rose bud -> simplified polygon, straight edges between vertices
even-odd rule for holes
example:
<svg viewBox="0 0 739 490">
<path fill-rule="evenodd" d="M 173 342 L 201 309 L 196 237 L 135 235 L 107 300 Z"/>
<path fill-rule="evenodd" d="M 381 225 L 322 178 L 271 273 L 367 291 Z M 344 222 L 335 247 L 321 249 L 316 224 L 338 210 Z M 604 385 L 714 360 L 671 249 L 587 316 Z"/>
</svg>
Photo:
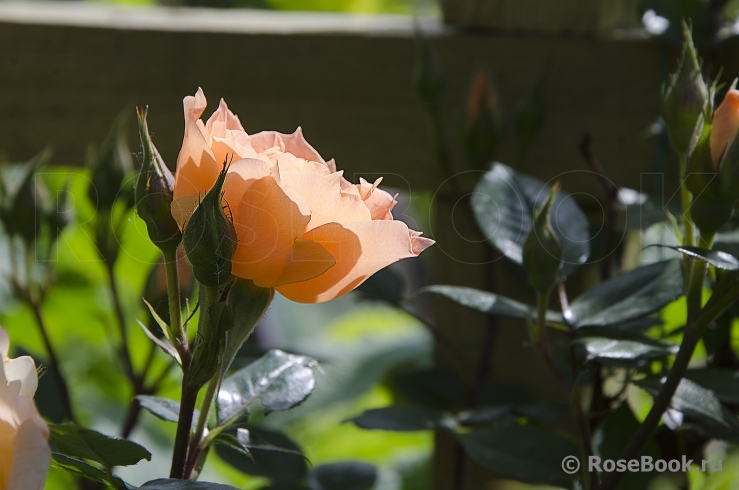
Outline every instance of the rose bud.
<svg viewBox="0 0 739 490">
<path fill-rule="evenodd" d="M 543 206 L 534 213 L 534 223 L 524 243 L 523 250 L 523 265 L 528 271 L 530 283 L 539 294 L 548 295 L 558 280 L 558 273 L 562 265 L 562 247 L 552 228 L 550 221 L 550 211 L 559 186 L 557 182 L 552 188 L 547 200 Z"/>
<path fill-rule="evenodd" d="M 219 185 L 219 162 L 232 158 L 223 186 L 223 202 L 233 218 L 238 243 L 232 261 L 232 275 L 252 280 L 258 288 L 273 288 L 291 300 L 308 303 L 324 302 L 352 291 L 377 271 L 403 258 L 416 256 L 434 242 L 409 229 L 403 222 L 394 220 L 391 211 L 396 202 L 393 196 L 378 187 L 380 179 L 372 183 L 363 181 L 355 185 L 345 179 L 332 160 L 327 162 L 304 138 L 300 129 L 290 135 L 269 131 L 248 135 L 239 121 L 222 100 L 218 109 L 204 125 L 200 120 L 206 105 L 205 95 L 199 90 L 195 96 L 185 98 L 185 136 L 178 160 L 172 214 L 185 229 L 185 245 L 192 219 L 188 219 L 204 193 Z"/>
<path fill-rule="evenodd" d="M 221 201 L 224 183 L 227 173 L 227 168 L 225 165 L 214 185 L 205 195 L 185 225 L 183 236 L 184 247 L 187 257 L 192 265 L 195 278 L 206 287 L 217 287 L 227 282 L 231 275 L 232 266 L 231 261 L 236 249 L 236 234 L 230 217 L 225 215 Z"/>
<path fill-rule="evenodd" d="M 671 142 L 678 152 L 685 154 L 690 152 L 695 141 L 695 137 L 699 134 L 704 116 L 704 110 L 709 100 L 709 91 L 701 73 L 701 69 L 689 27 L 684 24 L 683 29 L 685 39 L 677 73 L 672 76 L 666 88 L 663 99 L 663 117 L 666 123 Z"/>
<path fill-rule="evenodd" d="M 38 384 L 36 367 L 32 358 L 27 356 L 12 359 L 8 358 L 9 348 L 8 334 L 0 326 L 0 354 L 2 358 L 0 365 L 0 398 L 2 405 L 0 412 L 0 425 L 2 432 L 0 439 L 0 490 L 42 490 L 48 473 L 51 461 L 51 451 L 48 444 L 49 430 L 46 424 L 41 418 L 33 400 Z"/>
<path fill-rule="evenodd" d="M 711 123 L 705 124 L 688 164 L 686 183 L 694 198 L 691 208 L 691 217 L 705 236 L 714 234 L 732 218 L 736 199 L 739 197 L 739 144 L 734 143 L 739 125 L 739 91 L 731 88 L 722 102 L 716 110 Z"/>
<path fill-rule="evenodd" d="M 467 118 L 464 130 L 464 135 L 468 161 L 471 168 L 484 170 L 493 159 L 499 143 L 502 123 L 499 108 L 496 102 L 496 97 L 488 82 L 488 78 L 486 72 L 479 72 L 475 79 L 469 103 Z"/>
<path fill-rule="evenodd" d="M 174 177 L 163 161 L 150 136 L 147 123 L 147 108 L 138 108 L 137 113 L 142 150 L 142 164 L 134 187 L 136 208 L 139 215 L 146 224 L 149 236 L 153 243 L 163 251 L 173 252 L 179 244 L 182 238 L 181 232 L 177 223 L 171 215 L 171 203 L 173 199 L 174 185 Z"/>
<path fill-rule="evenodd" d="M 88 188 L 88 197 L 98 210 L 105 211 L 111 210 L 114 204 L 120 196 L 129 201 L 128 190 L 123 188 L 124 181 L 133 168 L 132 158 L 127 143 L 128 134 L 127 129 L 128 118 L 126 110 L 117 117 L 109 133 L 98 151 L 92 148 L 88 148 L 88 155 L 87 164 L 91 171 L 91 182 Z"/>
</svg>

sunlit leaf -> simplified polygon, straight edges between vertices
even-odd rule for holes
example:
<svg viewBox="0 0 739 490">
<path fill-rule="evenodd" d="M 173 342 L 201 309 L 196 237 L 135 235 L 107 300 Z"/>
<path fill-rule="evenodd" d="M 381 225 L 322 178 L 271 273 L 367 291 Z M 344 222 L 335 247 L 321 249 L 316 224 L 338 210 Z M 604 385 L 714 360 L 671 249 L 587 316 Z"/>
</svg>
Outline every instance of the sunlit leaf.
<svg viewBox="0 0 739 490">
<path fill-rule="evenodd" d="M 567 322 L 577 327 L 590 326 L 611 326 L 645 317 L 678 298 L 683 292 L 683 281 L 679 261 L 673 260 L 653 263 L 621 274 L 592 288 L 572 302 L 564 315 Z"/>
<path fill-rule="evenodd" d="M 651 245 L 655 246 L 668 248 L 689 256 L 695 259 L 702 260 L 717 268 L 732 271 L 739 270 L 739 259 L 728 253 L 717 250 L 717 251 L 691 246 Z"/>
<path fill-rule="evenodd" d="M 291 408 L 305 400 L 316 385 L 313 371 L 316 361 L 310 357 L 289 354 L 279 350 L 271 350 L 257 361 L 237 371 L 223 381 L 217 400 L 218 426 L 226 425 L 248 411 L 250 405 L 258 398 L 267 413 Z"/>
<path fill-rule="evenodd" d="M 550 186 L 532 177 L 522 174 L 503 164 L 496 163 L 491 170 L 479 181 L 472 196 L 471 203 L 478 224 L 490 243 L 510 259 L 517 263 L 522 264 L 522 250 L 524 242 L 532 226 L 534 210 L 539 208 L 546 200 L 550 192 Z M 587 219 L 572 197 L 560 190 L 556 195 L 552 210 L 551 219 L 553 228 L 562 246 L 563 252 L 563 266 L 560 272 L 561 276 L 569 276 L 576 267 L 586 262 L 590 253 L 590 237 Z"/>
</svg>

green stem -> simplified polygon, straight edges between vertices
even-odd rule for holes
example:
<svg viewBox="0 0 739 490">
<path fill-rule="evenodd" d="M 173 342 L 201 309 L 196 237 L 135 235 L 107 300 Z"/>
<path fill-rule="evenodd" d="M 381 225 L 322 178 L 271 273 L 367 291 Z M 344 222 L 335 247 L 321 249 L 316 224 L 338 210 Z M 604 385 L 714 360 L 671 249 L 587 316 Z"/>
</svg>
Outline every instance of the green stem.
<svg viewBox="0 0 739 490">
<path fill-rule="evenodd" d="M 221 379 L 219 370 L 208 383 L 203 399 L 199 416 L 190 444 L 190 450 L 188 458 L 188 463 L 185 470 L 185 473 L 188 479 L 192 471 L 195 467 L 199 455 L 202 450 L 201 443 L 212 405 L 220 385 Z"/>
<path fill-rule="evenodd" d="M 679 351 L 662 387 L 655 398 L 654 403 L 647 416 L 636 432 L 619 458 L 627 461 L 636 457 L 658 424 L 663 414 L 668 407 L 680 383 L 684 376 L 695 349 L 708 325 L 724 312 L 731 304 L 739 299 L 739 285 L 735 284 L 726 295 L 704 310 L 698 319 L 687 326 Z M 599 490 L 610 490 L 617 486 L 623 474 L 615 472 L 608 475 Z"/>
<path fill-rule="evenodd" d="M 181 401 L 171 467 L 170 478 L 187 479 L 186 470 L 188 459 L 188 451 L 190 444 L 192 422 L 199 388 L 192 388 L 189 377 L 191 366 L 191 360 L 189 356 L 183 360 L 183 375 Z M 199 304 L 198 335 L 206 336 L 210 327 L 210 322 L 208 318 L 208 312 L 211 305 L 219 300 L 219 289 L 204 286 L 199 284 Z"/>
<path fill-rule="evenodd" d="M 679 156 L 679 165 L 681 188 L 681 194 L 683 218 L 685 232 L 683 245 L 690 246 L 695 246 L 694 228 L 690 213 L 690 207 L 692 203 L 692 197 L 685 183 L 686 178 L 687 158 L 687 154 L 682 152 Z"/>
<path fill-rule="evenodd" d="M 689 323 L 696 319 L 700 313 L 702 302 L 702 297 L 705 274 L 708 263 L 702 260 L 692 260 L 690 271 L 690 279 L 686 293 L 688 310 L 688 321 Z M 701 235 L 699 239 L 701 247 L 711 250 L 712 245 L 716 234 L 705 237 Z"/>
<path fill-rule="evenodd" d="M 126 322 L 114 273 L 114 263 L 106 262 L 106 270 L 108 278 L 110 291 L 120 336 L 119 354 L 123 364 L 126 375 L 129 379 L 134 389 L 134 395 L 137 394 L 139 382 L 132 363 L 130 352 L 128 345 L 127 328 Z"/>
<path fill-rule="evenodd" d="M 548 308 L 550 292 L 545 293 L 537 292 L 537 318 L 535 338 L 531 339 L 533 343 L 540 343 L 545 346 L 547 345 L 546 318 L 546 313 Z"/>
<path fill-rule="evenodd" d="M 179 351 L 181 358 L 184 351 L 188 350 L 188 341 L 187 334 L 183 328 L 181 316 L 181 298 L 178 274 L 177 254 L 175 249 L 163 251 L 167 280 L 170 327 L 175 338 L 179 341 L 179 345 L 173 346 Z"/>
</svg>

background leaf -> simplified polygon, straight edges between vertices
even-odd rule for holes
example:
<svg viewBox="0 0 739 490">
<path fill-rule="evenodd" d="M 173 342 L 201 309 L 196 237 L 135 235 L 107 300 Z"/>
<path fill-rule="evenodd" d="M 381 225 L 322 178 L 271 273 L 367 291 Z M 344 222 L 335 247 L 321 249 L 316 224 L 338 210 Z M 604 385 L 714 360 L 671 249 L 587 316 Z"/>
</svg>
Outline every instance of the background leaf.
<svg viewBox="0 0 739 490">
<path fill-rule="evenodd" d="M 374 487 L 377 477 L 377 472 L 374 466 L 364 463 L 348 461 L 321 465 L 310 472 L 307 479 L 307 483 L 311 490 L 369 490 Z"/>
<path fill-rule="evenodd" d="M 521 319 L 526 318 L 536 318 L 537 313 L 535 307 L 496 294 L 467 287 L 459 286 L 435 285 L 422 288 L 419 293 L 429 292 L 443 296 L 461 305 L 480 312 L 492 315 Z M 563 323 L 564 319 L 560 313 L 552 311 L 547 311 L 546 317 L 548 321 L 556 323 Z"/>
<path fill-rule="evenodd" d="M 526 426 L 512 425 L 477 431 L 465 434 L 457 434 L 457 438 L 461 442 L 470 458 L 479 464 L 501 475 L 524 481 L 547 483 L 563 482 L 574 479 L 575 475 L 567 475 L 562 469 L 562 460 L 568 456 L 578 456 L 580 452 L 576 445 L 541 428 Z"/>
<path fill-rule="evenodd" d="M 517 263 L 522 264 L 522 250 L 523 244 L 532 226 L 534 210 L 539 208 L 547 199 L 551 187 L 538 179 L 522 174 L 503 164 L 495 163 L 492 169 L 479 181 L 472 196 L 471 203 L 477 222 L 488 241 L 510 259 Z M 551 216 L 552 226 L 562 246 L 563 252 L 563 265 L 559 275 L 568 276 L 580 265 L 586 262 L 590 254 L 590 237 L 588 221 L 571 196 L 560 190 L 555 197 Z M 562 230 L 567 230 L 566 236 Z"/>
<path fill-rule="evenodd" d="M 692 246 L 681 246 L 659 245 L 656 244 L 651 246 L 663 247 L 668 248 L 689 256 L 695 259 L 702 260 L 717 268 L 732 271 L 739 270 L 739 260 L 729 253 L 717 250 L 716 251 Z"/>
<path fill-rule="evenodd" d="M 240 490 L 235 487 L 228 485 L 206 482 L 184 480 L 172 479 L 158 479 L 146 483 L 140 487 L 140 489 L 155 490 Z"/>
<path fill-rule="evenodd" d="M 146 395 L 140 395 L 136 397 L 142 407 L 160 419 L 171 422 L 177 423 L 178 421 L 180 406 L 179 402 L 164 398 Z M 193 416 L 193 420 L 197 420 L 199 417 L 199 411 L 196 409 Z"/>
<path fill-rule="evenodd" d="M 356 417 L 350 419 L 356 426 L 366 429 L 376 429 L 392 431 L 416 431 L 446 429 L 453 429 L 456 425 L 454 418 L 442 411 L 428 408 L 394 405 L 381 408 L 368 410 Z"/>
</svg>

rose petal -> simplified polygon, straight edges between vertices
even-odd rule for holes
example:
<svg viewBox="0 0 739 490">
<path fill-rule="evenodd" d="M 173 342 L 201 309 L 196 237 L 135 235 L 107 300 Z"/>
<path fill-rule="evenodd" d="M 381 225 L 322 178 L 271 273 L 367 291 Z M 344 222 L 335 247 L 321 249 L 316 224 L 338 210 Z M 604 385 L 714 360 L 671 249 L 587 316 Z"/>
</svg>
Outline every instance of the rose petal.
<svg viewBox="0 0 739 490">
<path fill-rule="evenodd" d="M 188 96 L 184 98 L 183 103 L 185 118 L 185 132 L 182 147 L 178 156 L 174 195 L 175 199 L 181 196 L 209 190 L 216 180 L 220 169 L 213 155 L 201 130 L 197 123 L 205 108 L 207 103 L 201 88 L 194 97 Z"/>
<path fill-rule="evenodd" d="M 0 355 L 2 359 L 8 358 L 9 348 L 9 338 L 6 331 L 0 326 Z"/>
<path fill-rule="evenodd" d="M 333 256 L 318 243 L 309 243 L 301 239 L 305 228 L 310 219 L 308 207 L 302 198 L 270 175 L 259 179 L 243 180 L 240 184 L 234 181 L 231 185 L 241 190 L 241 201 L 234 214 L 234 223 L 238 239 L 238 245 L 232 261 L 232 273 L 236 276 L 253 280 L 258 287 L 272 287 L 289 282 L 303 281 L 319 276 L 334 265 Z"/>
<path fill-rule="evenodd" d="M 371 221 L 371 213 L 360 197 L 346 192 L 342 192 L 340 182 L 342 176 L 341 172 L 325 175 L 314 172 L 283 172 L 280 167 L 282 181 L 291 189 L 295 191 L 307 202 L 310 213 L 310 221 L 305 231 L 310 230 L 330 222 L 349 221 Z"/>
<path fill-rule="evenodd" d="M 36 391 L 38 384 L 38 377 L 34 360 L 28 356 L 24 356 L 13 359 L 6 360 L 4 364 L 4 371 L 9 389 L 13 390 L 16 395 L 26 396 L 32 398 Z"/>
<path fill-rule="evenodd" d="M 373 184 L 369 184 L 365 179 L 360 178 L 360 184 L 356 185 L 358 190 L 370 212 L 373 220 L 392 220 L 393 216 L 391 212 L 394 207 L 397 203 L 396 197 L 383 190 L 378 187 L 383 178 L 379 177 Z"/>
<path fill-rule="evenodd" d="M 310 161 L 326 163 L 319 153 L 306 141 L 303 135 L 301 127 L 298 127 L 294 133 L 290 134 L 279 133 L 275 131 L 264 131 L 251 136 L 253 148 L 259 153 L 263 152 L 275 146 L 282 146 L 281 150 L 287 152 L 291 153 L 295 156 Z"/>
<path fill-rule="evenodd" d="M 42 490 L 50 467 L 51 459 L 51 452 L 47 441 L 49 432 L 44 433 L 32 420 L 27 420 L 18 429 L 15 440 L 12 467 L 9 480 L 8 489 L 17 490 Z"/>
<path fill-rule="evenodd" d="M 420 237 L 418 233 L 411 230 L 401 221 L 383 221 L 368 221 L 329 223 L 309 231 L 304 235 L 304 239 L 313 240 L 321 244 L 332 254 L 336 261 L 336 265 L 320 276 L 307 281 L 277 287 L 278 291 L 289 299 L 297 302 L 308 303 L 325 302 L 352 291 L 373 274 L 400 259 L 415 256 L 435 242 Z"/>
<path fill-rule="evenodd" d="M 711 153 L 714 164 L 717 166 L 721 157 L 735 137 L 739 126 L 739 90 L 731 89 L 726 95 L 723 101 L 715 111 L 711 131 L 710 139 Z"/>
</svg>

